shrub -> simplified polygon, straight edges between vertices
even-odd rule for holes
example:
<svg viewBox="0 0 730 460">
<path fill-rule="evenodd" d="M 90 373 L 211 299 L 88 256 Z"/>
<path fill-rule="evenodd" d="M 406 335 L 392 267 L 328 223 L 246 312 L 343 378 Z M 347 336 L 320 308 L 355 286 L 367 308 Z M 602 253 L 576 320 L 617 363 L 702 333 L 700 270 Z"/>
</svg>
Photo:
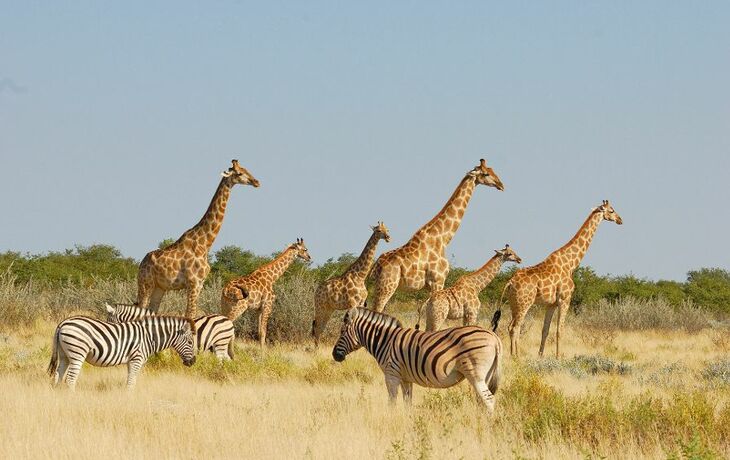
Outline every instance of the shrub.
<svg viewBox="0 0 730 460">
<path fill-rule="evenodd" d="M 601 298 L 596 304 L 584 307 L 576 319 L 582 327 L 601 329 L 639 330 L 658 329 L 665 329 L 670 330 L 682 328 L 689 332 L 695 332 L 709 326 L 709 315 L 690 302 L 685 302 L 676 308 L 663 299 L 644 300 L 628 297 L 611 302 Z"/>
</svg>

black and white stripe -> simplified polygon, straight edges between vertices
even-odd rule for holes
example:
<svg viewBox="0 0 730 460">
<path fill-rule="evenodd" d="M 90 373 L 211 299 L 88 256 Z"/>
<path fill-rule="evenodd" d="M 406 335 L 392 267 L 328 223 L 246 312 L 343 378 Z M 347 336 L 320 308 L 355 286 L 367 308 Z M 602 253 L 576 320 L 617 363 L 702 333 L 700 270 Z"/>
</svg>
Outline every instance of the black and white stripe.
<svg viewBox="0 0 730 460">
<path fill-rule="evenodd" d="M 500 360 L 502 345 L 498 336 L 491 331 L 475 326 L 456 327 L 435 332 L 428 332 L 404 328 L 396 318 L 375 311 L 354 307 L 346 312 L 340 336 L 333 350 L 333 359 L 342 362 L 349 353 L 363 347 L 375 358 L 384 374 L 391 402 L 395 401 L 400 385 L 406 402 L 410 402 L 412 395 L 412 384 L 434 388 L 445 388 L 453 386 L 466 378 L 474 388 L 479 398 L 492 413 L 494 407 L 494 394 L 497 390 L 500 378 Z"/>
<path fill-rule="evenodd" d="M 198 351 L 211 351 L 221 360 L 226 360 L 233 359 L 234 355 L 234 343 L 235 335 L 233 321 L 222 315 L 205 315 L 194 320 L 196 330 Z M 107 317 L 107 321 L 114 323 L 126 322 L 155 315 L 150 309 L 137 307 L 133 305 L 119 304 L 113 306 L 108 304 L 106 305 Z"/>
<path fill-rule="evenodd" d="M 75 316 L 62 321 L 55 330 L 52 348 L 52 354 L 48 369 L 49 375 L 54 376 L 54 385 L 65 379 L 69 388 L 74 389 L 84 360 L 95 366 L 105 367 L 128 364 L 127 388 L 132 388 L 135 384 L 138 373 L 150 355 L 168 348 L 174 349 L 180 356 L 187 367 L 195 363 L 195 337 L 194 324 L 186 318 L 166 316 L 151 317 L 132 322 L 116 324 L 83 316 Z"/>
</svg>

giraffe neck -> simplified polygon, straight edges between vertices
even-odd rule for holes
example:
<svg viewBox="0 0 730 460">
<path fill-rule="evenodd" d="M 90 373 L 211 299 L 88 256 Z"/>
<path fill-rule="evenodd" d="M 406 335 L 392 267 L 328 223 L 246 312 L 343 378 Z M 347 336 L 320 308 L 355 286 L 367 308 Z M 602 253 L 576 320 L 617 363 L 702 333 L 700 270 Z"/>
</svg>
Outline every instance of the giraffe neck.
<svg viewBox="0 0 730 460">
<path fill-rule="evenodd" d="M 594 235 L 602 219 L 602 214 L 599 212 L 592 212 L 571 240 L 562 247 L 553 253 L 555 259 L 567 260 L 567 268 L 571 271 L 575 270 L 580 263 L 591 243 Z"/>
<path fill-rule="evenodd" d="M 439 237 L 444 246 L 448 245 L 458 229 L 469 202 L 471 198 L 477 181 L 471 176 L 467 175 L 459 184 L 449 199 L 440 212 L 417 232 L 417 234 Z"/>
<path fill-rule="evenodd" d="M 207 250 L 211 247 L 221 227 L 230 193 L 232 186 L 224 177 L 220 182 L 207 210 L 199 222 L 192 228 L 183 234 L 178 241 L 183 240 L 196 242 L 202 244 Z"/>
<path fill-rule="evenodd" d="M 380 234 L 376 232 L 373 232 L 361 254 L 345 273 L 352 274 L 359 278 L 365 278 L 368 274 L 372 265 L 377 245 L 380 239 Z"/>
<path fill-rule="evenodd" d="M 270 275 L 270 279 L 273 284 L 287 269 L 295 259 L 297 255 L 296 251 L 293 247 L 289 247 L 276 257 L 275 259 L 259 269 L 259 272 L 263 271 Z"/>
<path fill-rule="evenodd" d="M 465 276 L 466 280 L 480 292 L 492 281 L 503 265 L 504 260 L 501 255 L 497 254 L 490 259 L 479 269 Z"/>
</svg>

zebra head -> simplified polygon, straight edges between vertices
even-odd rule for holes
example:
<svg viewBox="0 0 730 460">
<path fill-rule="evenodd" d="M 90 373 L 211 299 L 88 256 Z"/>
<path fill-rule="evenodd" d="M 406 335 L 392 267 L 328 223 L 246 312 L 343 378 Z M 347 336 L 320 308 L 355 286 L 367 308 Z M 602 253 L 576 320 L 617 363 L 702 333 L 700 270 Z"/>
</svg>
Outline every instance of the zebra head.
<svg viewBox="0 0 730 460">
<path fill-rule="evenodd" d="M 195 342 L 196 338 L 194 322 L 186 318 L 175 332 L 171 346 L 180 356 L 185 366 L 192 366 L 196 360 L 195 354 L 196 350 L 196 346 Z"/>
<path fill-rule="evenodd" d="M 106 321 L 113 323 L 120 323 L 140 319 L 148 316 L 152 316 L 153 312 L 150 310 L 145 308 L 141 308 L 134 305 L 118 305 L 113 306 L 106 303 L 105 307 L 107 314 Z"/>
<path fill-rule="evenodd" d="M 356 321 L 359 311 L 357 307 L 353 307 L 347 311 L 343 319 L 343 324 L 341 329 L 340 336 L 335 345 L 332 353 L 334 361 L 342 362 L 348 354 L 358 349 L 362 346 L 356 328 Z"/>
</svg>

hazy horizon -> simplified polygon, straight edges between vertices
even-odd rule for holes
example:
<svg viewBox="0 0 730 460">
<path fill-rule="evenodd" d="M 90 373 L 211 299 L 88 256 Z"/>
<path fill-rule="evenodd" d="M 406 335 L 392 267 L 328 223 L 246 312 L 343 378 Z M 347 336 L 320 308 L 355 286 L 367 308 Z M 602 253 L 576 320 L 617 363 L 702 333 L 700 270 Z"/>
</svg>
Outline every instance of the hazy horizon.
<svg viewBox="0 0 730 460">
<path fill-rule="evenodd" d="M 609 198 L 625 224 L 602 223 L 584 261 L 599 273 L 684 281 L 686 271 L 706 266 L 730 269 L 727 202 L 730 165 L 730 3 L 709 1 L 698 5 L 569 3 L 528 5 L 403 3 L 350 4 L 269 2 L 261 4 L 136 3 L 123 4 L 6 5 L 0 20 L 0 193 L 4 220 L 0 249 L 35 253 L 97 243 L 111 244 L 138 260 L 165 238 L 176 238 L 201 218 L 224 170 L 235 157 L 261 181 L 261 188 L 234 187 L 224 223 L 211 252 L 231 244 L 266 256 L 303 236 L 316 265 L 347 252 L 359 254 L 376 222 L 381 219 L 391 229 L 392 243 L 380 242 L 378 253 L 400 246 L 441 208 L 466 172 L 484 157 L 505 183 L 505 192 L 478 186 L 447 255 L 458 266 L 476 268 L 509 242 L 529 267 L 572 238 L 592 207 Z"/>
</svg>

